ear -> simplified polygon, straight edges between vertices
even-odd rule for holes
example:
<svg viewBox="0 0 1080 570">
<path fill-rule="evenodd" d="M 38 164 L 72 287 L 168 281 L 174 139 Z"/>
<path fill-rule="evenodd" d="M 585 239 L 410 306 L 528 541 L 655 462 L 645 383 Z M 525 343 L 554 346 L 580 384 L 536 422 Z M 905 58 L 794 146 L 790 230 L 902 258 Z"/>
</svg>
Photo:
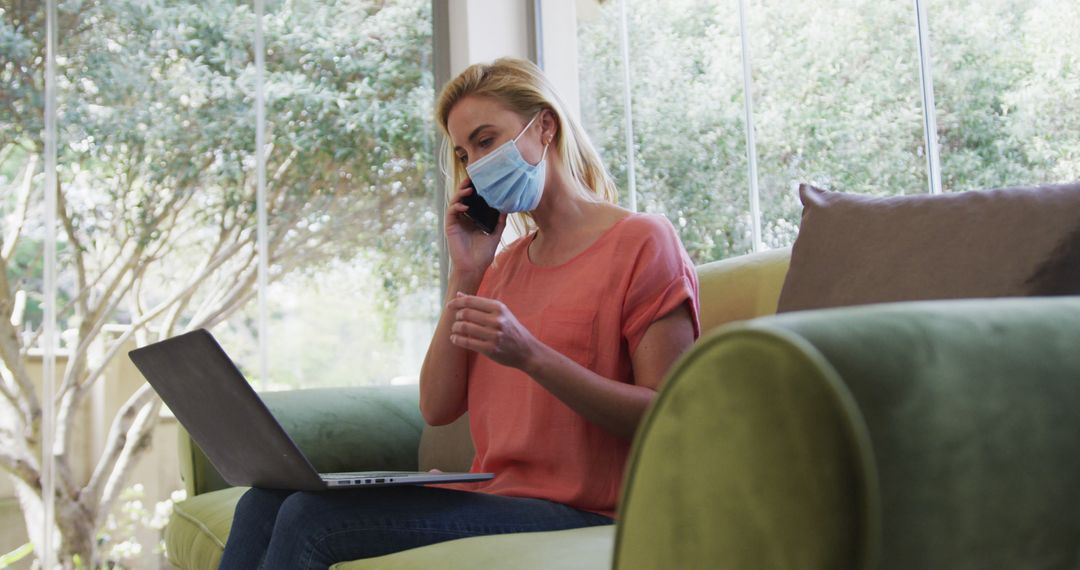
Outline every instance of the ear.
<svg viewBox="0 0 1080 570">
<path fill-rule="evenodd" d="M 559 127 L 559 122 L 556 113 L 551 108 L 544 108 L 541 112 L 540 120 L 541 126 L 541 144 L 549 144 L 554 141 L 558 133 Z"/>
</svg>

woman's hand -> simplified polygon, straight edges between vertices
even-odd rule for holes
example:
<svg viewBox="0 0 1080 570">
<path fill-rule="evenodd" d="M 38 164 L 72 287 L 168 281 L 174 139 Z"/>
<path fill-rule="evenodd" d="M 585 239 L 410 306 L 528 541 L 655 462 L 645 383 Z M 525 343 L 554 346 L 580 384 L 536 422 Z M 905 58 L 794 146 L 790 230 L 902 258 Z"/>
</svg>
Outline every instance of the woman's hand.
<svg viewBox="0 0 1080 570">
<path fill-rule="evenodd" d="M 469 207 L 461 202 L 462 198 L 476 191 L 467 177 L 459 186 L 457 192 L 448 207 L 445 218 L 445 230 L 448 247 L 448 254 L 452 261 L 454 270 L 477 276 L 481 275 L 492 262 L 506 223 L 507 214 L 500 214 L 498 223 L 494 231 L 489 235 L 482 232 L 476 225 L 462 217 Z"/>
<path fill-rule="evenodd" d="M 527 371 L 540 343 L 516 318 L 506 306 L 497 300 L 459 293 L 447 306 L 447 310 L 454 315 L 450 340 L 455 346 L 478 352 L 503 365 Z"/>
</svg>

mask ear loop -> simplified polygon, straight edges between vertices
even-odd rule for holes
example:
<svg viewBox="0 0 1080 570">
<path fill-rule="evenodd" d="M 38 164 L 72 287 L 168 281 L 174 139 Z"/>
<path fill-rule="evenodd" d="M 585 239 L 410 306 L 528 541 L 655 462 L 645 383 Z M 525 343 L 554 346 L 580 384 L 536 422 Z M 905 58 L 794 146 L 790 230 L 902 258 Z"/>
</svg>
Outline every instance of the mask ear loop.
<svg viewBox="0 0 1080 570">
<path fill-rule="evenodd" d="M 517 140 L 526 132 L 540 115 L 544 111 L 540 111 L 530 120 L 518 135 L 512 140 L 516 144 Z"/>
<path fill-rule="evenodd" d="M 543 109 L 535 115 L 518 135 L 518 136 L 513 139 L 515 146 L 517 141 L 531 126 L 535 120 L 543 113 Z M 547 151 L 551 141 L 549 140 L 548 142 L 544 143 L 544 147 L 540 161 L 538 163 L 545 161 Z"/>
</svg>

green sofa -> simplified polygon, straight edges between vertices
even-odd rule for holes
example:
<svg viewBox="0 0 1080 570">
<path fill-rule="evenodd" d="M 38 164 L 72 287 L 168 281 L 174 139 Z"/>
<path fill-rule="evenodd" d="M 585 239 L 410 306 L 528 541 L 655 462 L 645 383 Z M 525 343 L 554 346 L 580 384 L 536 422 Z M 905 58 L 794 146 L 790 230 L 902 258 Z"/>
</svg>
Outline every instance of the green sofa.
<svg viewBox="0 0 1080 570">
<path fill-rule="evenodd" d="M 1080 297 L 909 302 L 773 315 L 791 251 L 775 250 L 700 266 L 703 336 L 672 370 L 663 391 L 638 432 L 627 473 L 617 526 L 461 539 L 382 557 L 337 564 L 336 570 L 379 568 L 940 568 L 1079 568 L 1080 552 Z M 320 470 L 409 469 L 467 464 L 467 432 L 460 427 L 426 429 L 418 411 L 416 387 L 316 389 L 264 394 L 267 403 Z M 180 450 L 189 499 L 177 504 L 165 534 L 169 560 L 181 569 L 216 568 L 234 507 L 244 489 L 228 488 L 195 446 L 182 436 Z"/>
</svg>

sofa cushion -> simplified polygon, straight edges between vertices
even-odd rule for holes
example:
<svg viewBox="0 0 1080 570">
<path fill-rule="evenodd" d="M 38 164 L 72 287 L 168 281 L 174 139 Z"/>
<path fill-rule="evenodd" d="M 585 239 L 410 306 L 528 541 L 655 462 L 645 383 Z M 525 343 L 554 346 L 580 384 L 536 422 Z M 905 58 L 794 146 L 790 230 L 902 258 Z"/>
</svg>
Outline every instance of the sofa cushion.
<svg viewBox="0 0 1080 570">
<path fill-rule="evenodd" d="M 884 302 L 979 297 L 1080 294 L 1080 183 L 934 195 L 900 196 L 882 198 L 823 191 L 806 184 L 799 188 L 804 208 L 799 235 L 793 247 L 790 268 L 779 299 L 779 312 Z"/>
<path fill-rule="evenodd" d="M 449 541 L 388 555 L 332 565 L 331 570 L 357 570 L 378 569 L 382 570 L 436 568 L 443 570 L 486 568 L 511 568 L 519 570 L 539 569 L 598 569 L 611 567 L 615 531 L 613 524 L 577 529 L 542 532 L 520 533 L 475 537 Z"/>
<path fill-rule="evenodd" d="M 242 495 L 247 491 L 248 487 L 234 487 L 199 495 L 175 504 L 173 514 L 164 532 L 168 560 L 174 566 L 181 569 L 208 569 L 217 568 L 227 539 L 236 505 Z"/>
<path fill-rule="evenodd" d="M 591 568 L 610 568 L 614 539 L 614 525 L 557 531 L 521 533 L 470 538 L 450 541 L 389 555 L 334 565 L 334 570 L 357 570 L 371 568 L 441 568 L 445 569 L 464 568 Z M 203 494 L 176 504 L 165 534 L 168 561 L 177 568 L 191 570 L 217 568 L 228 536 L 235 506 L 248 487 L 236 487 Z"/>
</svg>

